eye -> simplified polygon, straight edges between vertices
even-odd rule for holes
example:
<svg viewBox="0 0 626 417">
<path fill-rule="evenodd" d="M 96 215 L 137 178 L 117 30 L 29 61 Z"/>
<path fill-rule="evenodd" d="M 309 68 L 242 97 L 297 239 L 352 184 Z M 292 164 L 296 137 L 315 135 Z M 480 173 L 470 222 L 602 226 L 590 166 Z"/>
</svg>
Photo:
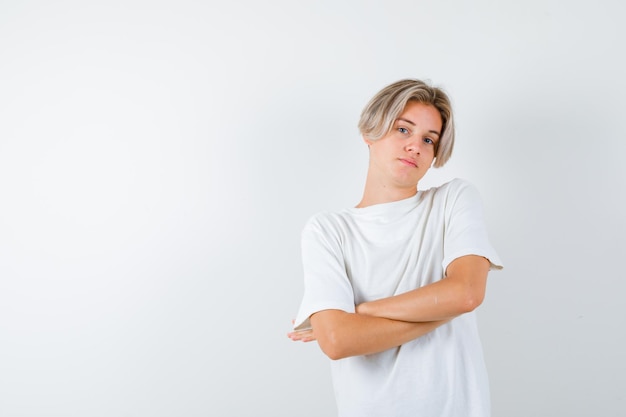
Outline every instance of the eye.
<svg viewBox="0 0 626 417">
<path fill-rule="evenodd" d="M 424 138 L 424 142 L 428 144 L 434 145 L 435 143 L 433 139 L 426 137 L 428 138 Z"/>
<path fill-rule="evenodd" d="M 404 127 L 400 127 L 397 129 L 400 133 L 404 134 L 408 134 L 410 133 L 408 129 Z"/>
</svg>

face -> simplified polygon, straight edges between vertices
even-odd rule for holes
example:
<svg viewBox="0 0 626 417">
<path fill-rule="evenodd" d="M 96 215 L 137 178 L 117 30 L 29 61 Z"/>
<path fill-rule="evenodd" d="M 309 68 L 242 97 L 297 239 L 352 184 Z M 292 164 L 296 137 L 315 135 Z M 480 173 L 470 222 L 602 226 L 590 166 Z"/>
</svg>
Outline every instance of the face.
<svg viewBox="0 0 626 417">
<path fill-rule="evenodd" d="M 437 144 L 440 138 L 442 127 L 442 121 L 440 113 L 434 106 L 413 101 L 409 101 L 403 111 L 396 120 L 391 131 L 384 137 L 375 141 L 365 140 L 370 149 L 370 160 L 369 173 L 384 186 L 415 191 L 418 181 L 426 174 L 434 159 Z"/>
</svg>

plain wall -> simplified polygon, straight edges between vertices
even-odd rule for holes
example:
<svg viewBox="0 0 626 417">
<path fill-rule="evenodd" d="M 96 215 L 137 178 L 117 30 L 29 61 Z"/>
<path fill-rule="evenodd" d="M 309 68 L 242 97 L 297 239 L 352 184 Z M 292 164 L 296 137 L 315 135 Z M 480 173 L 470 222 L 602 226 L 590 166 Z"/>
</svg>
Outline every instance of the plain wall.
<svg viewBox="0 0 626 417">
<path fill-rule="evenodd" d="M 626 415 L 625 275 L 622 269 L 626 234 L 625 105 L 624 4 L 617 1 L 429 1 L 260 2 L 142 1 L 0 1 L 0 416 L 332 416 L 335 412 L 328 361 L 314 344 L 295 344 L 285 337 L 302 295 L 299 238 L 304 221 L 315 212 L 353 206 L 361 197 L 368 155 L 355 126 L 365 102 L 382 87 L 405 76 L 428 79 L 448 90 L 455 106 L 458 136 L 455 153 L 446 167 L 429 173 L 420 186 L 425 188 L 460 176 L 473 182 L 482 193 L 491 240 L 505 264 L 505 270 L 491 273 L 486 301 L 479 310 L 480 328 L 490 375 L 494 417 Z"/>
</svg>

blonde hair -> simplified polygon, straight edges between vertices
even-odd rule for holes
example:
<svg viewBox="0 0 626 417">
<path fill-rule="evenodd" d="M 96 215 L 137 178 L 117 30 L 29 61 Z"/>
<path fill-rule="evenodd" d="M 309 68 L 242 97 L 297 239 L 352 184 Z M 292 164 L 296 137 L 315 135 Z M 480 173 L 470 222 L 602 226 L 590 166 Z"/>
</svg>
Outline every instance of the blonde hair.
<svg viewBox="0 0 626 417">
<path fill-rule="evenodd" d="M 358 126 L 361 134 L 368 139 L 374 141 L 383 137 L 391 131 L 396 120 L 400 115 L 410 100 L 434 106 L 440 113 L 442 120 L 442 132 L 436 148 L 434 167 L 442 167 L 450 158 L 454 146 L 455 132 L 450 98 L 442 89 L 428 85 L 423 81 L 415 79 L 404 79 L 391 84 L 379 91 L 369 102 L 362 111 Z"/>
</svg>

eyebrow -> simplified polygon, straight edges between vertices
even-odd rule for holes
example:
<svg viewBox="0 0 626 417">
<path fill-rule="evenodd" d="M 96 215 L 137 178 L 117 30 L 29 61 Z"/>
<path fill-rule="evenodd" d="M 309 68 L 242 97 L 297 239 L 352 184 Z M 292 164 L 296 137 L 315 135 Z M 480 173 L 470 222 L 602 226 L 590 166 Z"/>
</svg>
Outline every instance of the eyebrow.
<svg viewBox="0 0 626 417">
<path fill-rule="evenodd" d="M 413 126 L 416 126 L 416 124 L 410 120 L 402 117 L 400 117 L 395 121 L 403 121 Z M 441 136 L 440 132 L 433 130 L 429 130 L 429 133 L 431 133 Z"/>
</svg>

